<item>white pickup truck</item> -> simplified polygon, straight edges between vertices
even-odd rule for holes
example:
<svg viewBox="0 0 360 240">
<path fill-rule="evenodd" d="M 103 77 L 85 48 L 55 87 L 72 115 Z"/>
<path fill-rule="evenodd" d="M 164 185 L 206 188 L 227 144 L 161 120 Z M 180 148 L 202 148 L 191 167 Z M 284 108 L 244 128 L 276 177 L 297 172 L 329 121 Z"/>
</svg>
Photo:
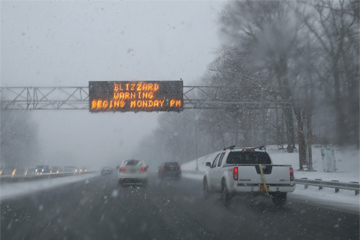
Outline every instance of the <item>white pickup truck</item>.
<svg viewBox="0 0 360 240">
<path fill-rule="evenodd" d="M 290 165 L 273 165 L 269 154 L 265 151 L 263 147 L 253 148 L 238 148 L 231 146 L 218 153 L 212 162 L 205 162 L 208 168 L 204 176 L 203 181 L 204 195 L 208 196 L 210 192 L 221 192 L 221 198 L 224 204 L 227 205 L 232 196 L 240 194 L 248 194 L 254 197 L 260 195 L 271 197 L 276 207 L 282 207 L 286 202 L 288 192 L 293 192 L 295 189 L 293 169 Z"/>
</svg>

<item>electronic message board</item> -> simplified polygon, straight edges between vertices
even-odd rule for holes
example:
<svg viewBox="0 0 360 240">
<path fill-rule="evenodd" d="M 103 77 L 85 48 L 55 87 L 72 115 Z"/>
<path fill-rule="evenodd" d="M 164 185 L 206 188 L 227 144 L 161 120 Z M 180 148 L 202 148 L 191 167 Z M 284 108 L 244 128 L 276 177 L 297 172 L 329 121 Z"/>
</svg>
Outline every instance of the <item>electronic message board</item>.
<svg viewBox="0 0 360 240">
<path fill-rule="evenodd" d="M 141 111 L 183 111 L 183 81 L 89 81 L 89 108 L 90 112 L 113 112 L 118 111 L 123 112 L 132 111 L 136 112 Z"/>
</svg>

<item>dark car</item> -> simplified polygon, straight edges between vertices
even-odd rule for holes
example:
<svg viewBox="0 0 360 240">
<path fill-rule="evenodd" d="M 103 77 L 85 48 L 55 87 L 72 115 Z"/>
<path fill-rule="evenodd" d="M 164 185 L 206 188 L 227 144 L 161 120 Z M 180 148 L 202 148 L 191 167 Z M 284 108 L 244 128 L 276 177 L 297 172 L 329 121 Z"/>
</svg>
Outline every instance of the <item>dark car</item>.
<svg viewBox="0 0 360 240">
<path fill-rule="evenodd" d="M 35 169 L 35 174 L 50 173 L 51 169 L 50 169 L 49 165 L 37 165 Z"/>
<path fill-rule="evenodd" d="M 164 179 L 164 178 L 180 180 L 182 174 L 181 172 L 181 168 L 178 162 L 166 162 L 162 164 L 161 164 L 159 168 L 158 173 L 159 178 Z"/>
<path fill-rule="evenodd" d="M 102 167 L 101 174 L 102 175 L 108 175 L 112 174 L 113 171 L 112 168 L 108 167 L 104 167 L 103 169 Z"/>
</svg>

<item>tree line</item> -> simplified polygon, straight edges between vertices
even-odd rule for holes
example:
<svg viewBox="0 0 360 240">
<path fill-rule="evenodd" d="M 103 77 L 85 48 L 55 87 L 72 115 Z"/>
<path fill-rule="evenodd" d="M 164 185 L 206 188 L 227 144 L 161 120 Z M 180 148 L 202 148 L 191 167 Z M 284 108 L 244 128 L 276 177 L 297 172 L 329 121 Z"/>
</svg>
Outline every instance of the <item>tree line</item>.
<svg viewBox="0 0 360 240">
<path fill-rule="evenodd" d="M 253 109 L 239 107 L 235 109 L 199 110 L 187 110 L 177 115 L 165 114 L 161 116 L 159 127 L 151 136 L 144 140 L 153 139 L 152 144 L 166 146 L 162 154 L 166 155 L 163 160 L 172 158 L 181 161 L 187 161 L 229 145 L 248 146 L 275 144 L 288 152 L 299 151 L 299 165 L 301 170 L 304 165 L 311 169 L 311 144 L 315 143 L 359 146 L 359 2 L 338 0 L 306 1 L 252 1 L 229 1 L 219 15 L 219 29 L 222 43 L 207 71 L 196 84 L 210 86 L 233 86 L 218 93 L 221 98 L 242 101 L 261 101 L 265 98 L 280 102 L 276 108 L 268 109 L 263 108 Z M 197 150 L 195 150 L 195 132 L 197 141 Z"/>
<path fill-rule="evenodd" d="M 31 118 L 31 113 L 27 111 L 17 110 L 0 110 L 0 166 L 1 174 L 11 174 L 14 168 L 18 171 L 25 171 L 27 167 L 31 166 L 37 162 L 39 149 L 38 141 L 37 126 Z"/>
</svg>

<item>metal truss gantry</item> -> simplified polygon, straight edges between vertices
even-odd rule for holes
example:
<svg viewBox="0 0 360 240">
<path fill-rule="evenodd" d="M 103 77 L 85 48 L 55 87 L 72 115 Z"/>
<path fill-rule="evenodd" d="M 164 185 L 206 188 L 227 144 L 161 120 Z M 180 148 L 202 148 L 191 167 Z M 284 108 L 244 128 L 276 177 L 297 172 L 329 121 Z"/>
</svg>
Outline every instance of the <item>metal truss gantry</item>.
<svg viewBox="0 0 360 240">
<path fill-rule="evenodd" d="M 89 110 L 89 87 L 0 87 L 0 108 L 3 110 Z M 250 98 L 245 100 L 238 100 L 242 98 L 233 99 L 225 93 L 230 89 L 234 90 L 234 87 L 218 86 L 183 86 L 183 93 L 184 109 L 260 109 L 283 108 L 289 105 L 285 102 L 281 101 L 264 90 L 260 88 L 258 90 L 259 94 L 257 99 Z"/>
<path fill-rule="evenodd" d="M 1 106 L 2 110 L 89 110 L 89 100 L 88 87 L 1 87 L 0 90 L 1 100 L 0 98 Z"/>
</svg>

